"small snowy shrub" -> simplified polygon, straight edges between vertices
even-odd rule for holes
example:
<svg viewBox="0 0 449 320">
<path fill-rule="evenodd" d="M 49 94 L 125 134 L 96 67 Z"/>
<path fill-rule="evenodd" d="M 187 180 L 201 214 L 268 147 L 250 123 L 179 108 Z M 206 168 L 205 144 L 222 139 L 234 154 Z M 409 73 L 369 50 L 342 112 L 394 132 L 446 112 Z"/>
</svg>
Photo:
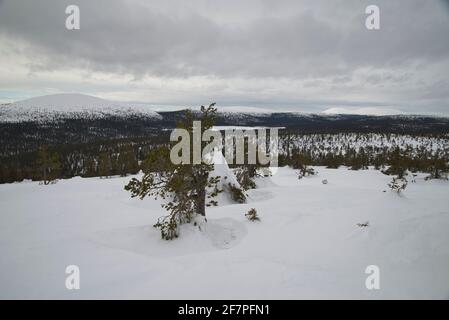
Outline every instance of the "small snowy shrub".
<svg viewBox="0 0 449 320">
<path fill-rule="evenodd" d="M 260 221 L 260 219 L 255 208 L 251 208 L 245 215 L 248 219 L 249 220 L 253 222 L 256 221 Z"/>
<path fill-rule="evenodd" d="M 39 181 L 39 183 L 37 184 L 42 185 L 50 185 L 48 184 L 52 185 L 57 183 L 58 181 L 56 178 L 55 180 L 51 180 L 51 181 L 46 183 L 43 181 Z"/>
<path fill-rule="evenodd" d="M 368 221 L 364 223 L 357 223 L 357 226 L 360 227 L 368 227 L 369 226 L 369 222 Z"/>
<path fill-rule="evenodd" d="M 156 224 L 152 225 L 154 226 L 152 227 L 159 228 L 161 232 L 161 238 L 165 240 L 171 240 L 177 238 L 178 238 L 179 232 L 178 224 L 176 220 L 172 215 L 171 217 L 159 219 Z"/>
<path fill-rule="evenodd" d="M 251 172 L 250 168 L 246 167 L 241 167 L 234 170 L 236 178 L 240 185 L 244 190 L 254 189 L 256 188 L 256 184 L 251 176 Z"/>
<path fill-rule="evenodd" d="M 396 192 L 399 194 L 404 190 L 406 189 L 408 181 L 407 180 L 405 177 L 399 178 L 401 177 L 393 177 L 392 181 L 388 184 L 391 190 Z"/>
<path fill-rule="evenodd" d="M 303 177 L 315 175 L 318 173 L 311 167 L 309 167 L 304 165 L 299 168 L 298 177 L 298 179 L 302 179 Z"/>
<path fill-rule="evenodd" d="M 228 183 L 228 187 L 230 192 L 231 198 L 235 201 L 239 203 L 245 203 L 246 201 L 246 196 L 243 190 L 235 185 L 230 183 Z"/>
</svg>

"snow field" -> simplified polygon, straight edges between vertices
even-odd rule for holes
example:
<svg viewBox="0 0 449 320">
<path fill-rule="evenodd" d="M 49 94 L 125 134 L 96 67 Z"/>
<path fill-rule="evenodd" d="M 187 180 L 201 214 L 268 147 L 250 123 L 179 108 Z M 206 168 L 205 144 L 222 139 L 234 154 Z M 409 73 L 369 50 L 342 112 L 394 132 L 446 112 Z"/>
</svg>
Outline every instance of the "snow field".
<svg viewBox="0 0 449 320">
<path fill-rule="evenodd" d="M 192 225 L 183 225 L 179 239 L 172 241 L 161 240 L 159 231 L 151 226 L 165 213 L 159 201 L 132 199 L 123 188 L 130 178 L 74 178 L 46 186 L 31 182 L 0 185 L 0 298 L 120 298 L 213 299 L 224 298 L 243 299 L 354 298 L 358 299 L 387 298 L 449 299 L 449 211 L 447 205 L 449 183 L 444 181 L 424 181 L 424 175 L 419 175 L 416 183 L 410 183 L 402 196 L 392 193 L 386 185 L 392 178 L 374 170 L 356 171 L 315 167 L 319 175 L 298 180 L 294 170 L 281 167 L 273 177 L 257 179 L 258 188 L 248 191 L 248 204 L 233 204 L 222 201 L 220 206 L 207 208 L 207 226 L 202 232 Z M 72 264 L 80 267 L 81 290 L 67 290 L 65 286 L 65 267 Z M 365 286 L 365 267 L 376 264 L 380 269 L 380 290 L 368 290 Z M 252 223 L 243 216 L 253 206 L 262 220 Z M 370 226 L 362 228 L 355 224 L 367 222 Z M 320 182 L 324 179 L 330 181 L 326 186 Z"/>
</svg>

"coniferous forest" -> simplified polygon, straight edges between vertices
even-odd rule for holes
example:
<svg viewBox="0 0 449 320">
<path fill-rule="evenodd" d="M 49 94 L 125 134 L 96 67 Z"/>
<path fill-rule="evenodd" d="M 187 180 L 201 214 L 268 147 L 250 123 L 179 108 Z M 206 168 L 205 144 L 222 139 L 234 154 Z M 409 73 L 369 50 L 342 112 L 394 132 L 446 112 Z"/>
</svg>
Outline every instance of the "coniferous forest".
<svg viewBox="0 0 449 320">
<path fill-rule="evenodd" d="M 372 166 L 388 173 L 395 169 L 383 170 L 387 167 L 401 166 L 405 170 L 426 172 L 439 177 L 439 172 L 446 172 L 449 159 L 449 121 L 445 118 L 419 117 L 384 117 L 341 115 L 337 117 L 315 116 L 302 117 L 286 113 L 266 115 L 234 114 L 218 113 L 216 125 L 230 125 L 280 127 L 279 133 L 280 147 L 279 164 L 298 168 L 302 165 L 313 165 L 334 168 L 345 166 L 353 170 L 363 169 Z M 67 119 L 42 123 L 38 122 L 0 123 L 1 134 L 0 165 L 0 183 L 9 183 L 26 179 L 46 181 L 49 177 L 53 179 L 63 179 L 76 176 L 87 177 L 105 177 L 134 174 L 142 169 L 142 165 L 151 150 L 169 143 L 170 130 L 176 126 L 176 121 L 185 117 L 185 110 L 176 112 L 161 112 L 162 119 L 151 119 L 132 117 L 116 117 L 101 119 Z M 194 116 L 198 117 L 199 112 L 193 112 Z"/>
</svg>

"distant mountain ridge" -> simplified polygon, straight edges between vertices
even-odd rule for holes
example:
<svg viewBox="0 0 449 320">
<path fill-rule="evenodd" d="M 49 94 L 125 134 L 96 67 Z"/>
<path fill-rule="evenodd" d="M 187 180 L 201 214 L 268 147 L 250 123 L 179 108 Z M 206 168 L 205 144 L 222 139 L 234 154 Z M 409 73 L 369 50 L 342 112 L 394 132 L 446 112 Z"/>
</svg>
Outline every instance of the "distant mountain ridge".
<svg viewBox="0 0 449 320">
<path fill-rule="evenodd" d="M 160 115 L 156 112 L 143 105 L 111 101 L 87 95 L 79 94 L 56 94 L 32 98 L 0 106 L 0 122 L 50 122 L 55 120 L 84 118 L 85 119 L 95 119 L 113 116 L 120 117 L 139 116 L 149 118 L 160 118 Z"/>
<path fill-rule="evenodd" d="M 137 103 L 127 103 L 110 101 L 90 96 L 78 94 L 58 94 L 28 99 L 10 104 L 0 105 L 0 127 L 3 133 L 2 141 L 7 136 L 27 136 L 42 131 L 41 137 L 46 137 L 51 134 L 54 140 L 61 140 L 57 135 L 79 141 L 89 140 L 98 138 L 107 139 L 119 137 L 145 137 L 148 133 L 155 134 L 160 134 L 161 130 L 174 128 L 178 119 L 185 116 L 186 110 L 170 111 L 154 111 L 151 106 Z M 410 115 L 374 115 L 318 113 L 284 112 L 261 112 L 256 108 L 245 109 L 244 107 L 230 109 L 218 107 L 219 111 L 216 120 L 216 126 L 255 126 L 280 127 L 308 133 L 313 132 L 325 133 L 338 132 L 380 132 L 403 133 L 449 133 L 449 118 L 445 117 Z M 193 110 L 194 115 L 198 114 L 199 110 Z"/>
</svg>

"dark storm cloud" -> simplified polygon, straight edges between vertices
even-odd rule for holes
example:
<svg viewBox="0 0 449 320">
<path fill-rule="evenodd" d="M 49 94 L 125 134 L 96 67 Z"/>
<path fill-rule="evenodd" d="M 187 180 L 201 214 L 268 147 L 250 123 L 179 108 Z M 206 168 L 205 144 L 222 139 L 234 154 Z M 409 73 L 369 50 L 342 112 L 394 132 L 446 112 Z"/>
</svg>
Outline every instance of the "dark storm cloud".
<svg viewBox="0 0 449 320">
<path fill-rule="evenodd" d="M 287 78 L 306 82 L 305 87 L 318 84 L 321 78 L 327 78 L 332 85 L 379 86 L 384 82 L 410 84 L 412 89 L 421 81 L 426 95 L 432 95 L 431 88 L 435 85 L 435 94 L 441 96 L 448 84 L 442 79 L 432 80 L 433 73 L 424 70 L 430 65 L 448 66 L 449 38 L 449 15 L 442 1 L 366 1 L 362 0 L 314 1 L 149 1 L 38 1 L 0 0 L 0 35 L 20 44 L 20 52 L 30 57 L 29 70 L 55 70 L 72 67 L 94 72 L 101 71 L 134 75 L 137 79 L 147 76 L 183 78 L 193 76 L 211 76 L 223 79 L 242 77 L 261 79 L 268 78 Z M 376 3 L 381 9 L 381 31 L 368 31 L 365 27 L 365 6 Z M 81 31 L 69 31 L 65 29 L 65 7 L 70 4 L 77 4 L 81 11 Z M 355 78 L 354 71 L 381 69 L 385 74 L 375 73 L 364 78 Z M 438 74 L 442 68 L 435 68 Z"/>
</svg>

